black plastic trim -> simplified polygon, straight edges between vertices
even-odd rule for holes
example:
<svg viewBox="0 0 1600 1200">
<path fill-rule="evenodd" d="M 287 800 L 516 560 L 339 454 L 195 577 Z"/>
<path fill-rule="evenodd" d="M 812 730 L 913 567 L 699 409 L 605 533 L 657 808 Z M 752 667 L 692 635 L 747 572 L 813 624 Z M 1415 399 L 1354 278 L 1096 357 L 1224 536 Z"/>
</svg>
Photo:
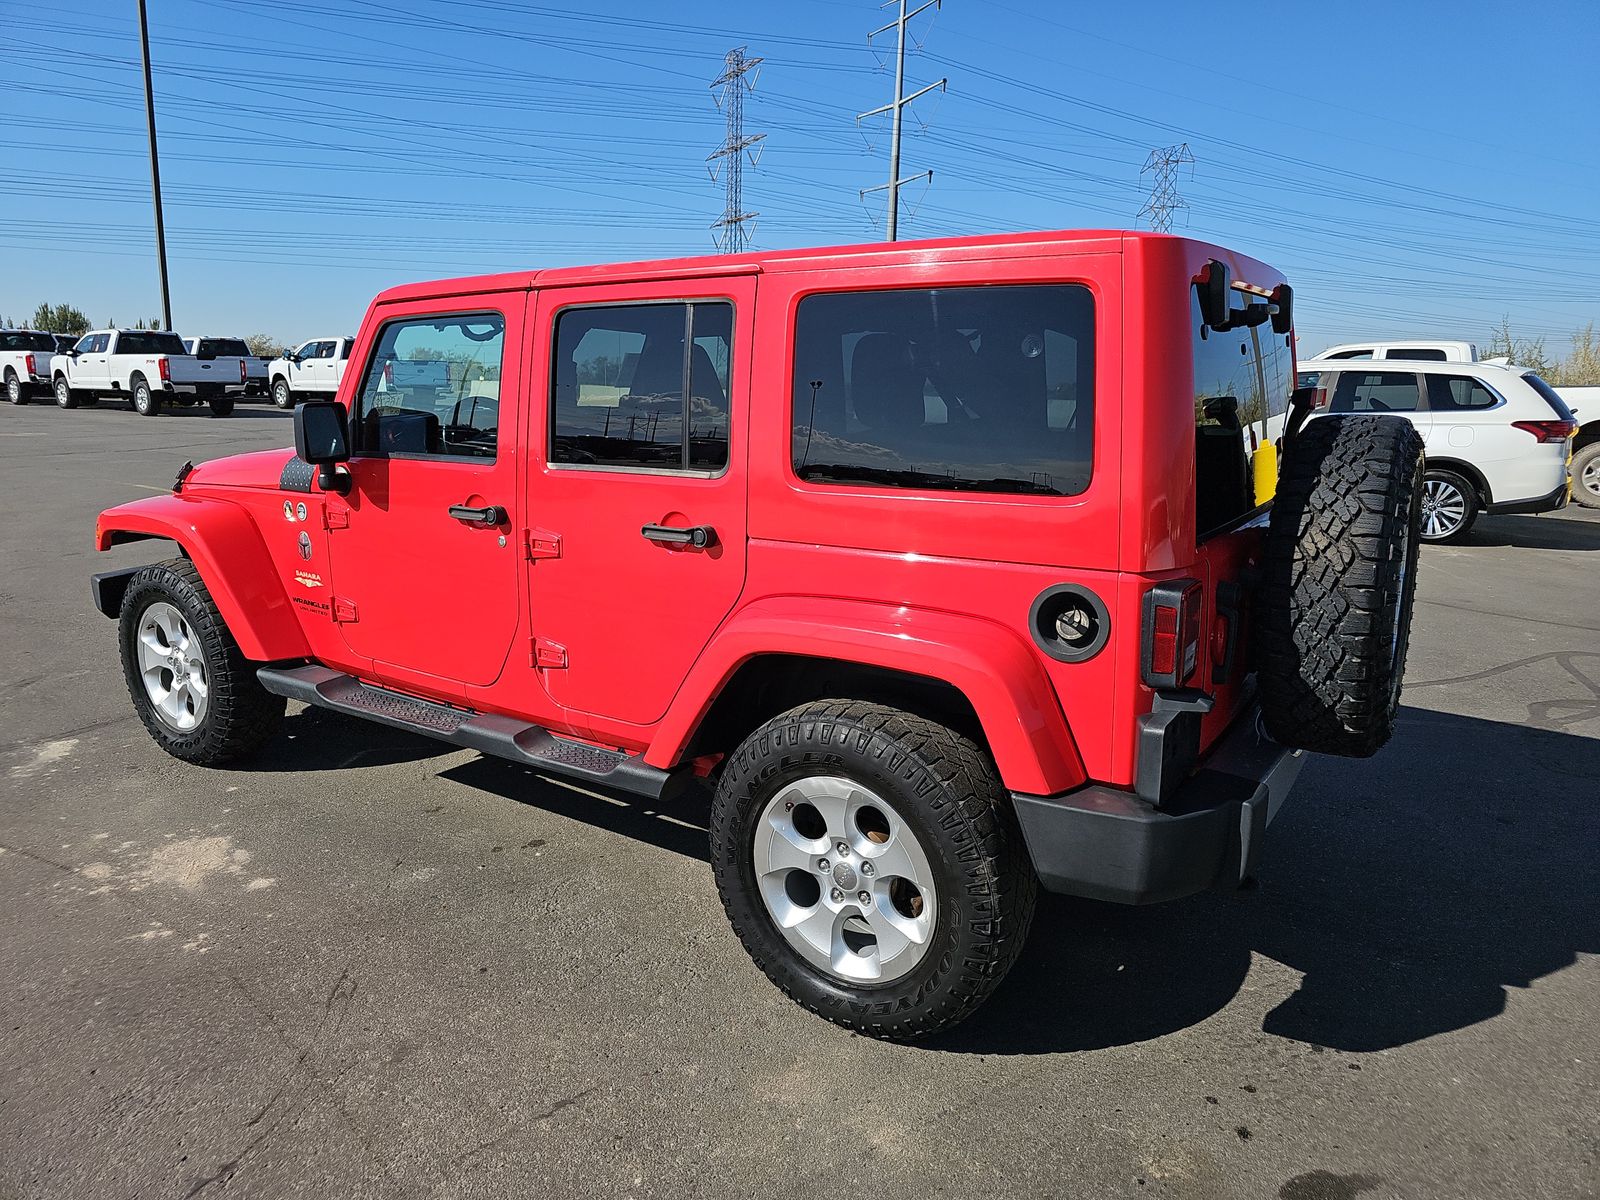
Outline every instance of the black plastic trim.
<svg viewBox="0 0 1600 1200">
<path fill-rule="evenodd" d="M 144 568 L 141 566 L 116 570 L 92 575 L 90 580 L 91 592 L 96 609 L 107 617 L 115 619 L 119 616 L 122 601 L 132 576 Z M 135 535 L 140 538 L 149 535 Z"/>
<path fill-rule="evenodd" d="M 308 494 L 312 492 L 311 484 L 317 469 L 311 464 L 297 457 L 293 457 L 286 462 L 280 475 L 279 484 L 280 490 Z"/>
<path fill-rule="evenodd" d="M 1491 504 L 1484 509 L 1486 515 L 1536 514 L 1559 510 L 1567 505 L 1569 498 L 1569 485 L 1566 481 L 1545 496 L 1529 500 L 1514 501 Z"/>
<path fill-rule="evenodd" d="M 1068 663 L 1084 662 L 1098 654 L 1109 641 L 1110 619 L 1107 607 L 1097 594 L 1081 584 L 1059 584 L 1045 589 L 1032 603 L 1029 613 L 1029 631 L 1036 645 L 1051 658 Z M 1082 647 L 1073 647 L 1056 636 L 1054 628 L 1055 614 L 1050 611 L 1051 601 L 1063 595 L 1084 601 L 1095 615 L 1097 627 L 1091 640 Z"/>
<path fill-rule="evenodd" d="M 1252 876 L 1260 860 L 1267 827 L 1280 808 L 1308 754 L 1276 744 L 1260 729 L 1259 710 L 1252 706 L 1223 738 L 1205 764 L 1160 808 L 1125 790 L 1094 784 L 1054 798 L 1013 792 L 1012 799 L 1040 883 L 1052 892 L 1128 904 L 1145 904 L 1174 899 L 1211 888 L 1236 888 Z"/>
<path fill-rule="evenodd" d="M 1198 691 L 1157 692 L 1150 712 L 1139 719 L 1136 748 L 1135 792 L 1141 800 L 1163 807 L 1187 776 L 1199 756 L 1199 740 L 1202 717 L 1211 711 L 1214 702 L 1210 696 Z"/>
<path fill-rule="evenodd" d="M 256 673 L 263 687 L 271 693 L 456 744 L 527 765 L 543 773 L 608 786 L 650 799 L 664 799 L 676 794 L 689 779 L 686 769 L 667 771 L 646 765 L 636 756 L 562 738 L 541 727 L 499 714 L 474 712 L 416 698 L 364 683 L 352 676 L 317 665 L 288 668 L 262 667 Z M 408 708 L 416 709 L 416 720 L 398 714 Z"/>
</svg>

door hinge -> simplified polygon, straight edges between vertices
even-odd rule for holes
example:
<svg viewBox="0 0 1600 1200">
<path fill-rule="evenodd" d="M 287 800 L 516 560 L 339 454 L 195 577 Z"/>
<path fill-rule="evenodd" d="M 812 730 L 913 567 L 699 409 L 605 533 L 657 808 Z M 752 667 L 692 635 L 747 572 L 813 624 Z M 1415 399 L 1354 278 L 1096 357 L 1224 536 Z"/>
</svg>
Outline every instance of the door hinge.
<svg viewBox="0 0 1600 1200">
<path fill-rule="evenodd" d="M 325 529 L 331 530 L 349 528 L 349 509 L 341 505 L 335 505 L 331 503 L 325 503 L 323 509 L 324 525 Z"/>
<path fill-rule="evenodd" d="M 345 598 L 334 596 L 333 601 L 333 621 L 343 623 L 355 623 L 358 619 L 356 606 L 354 602 Z"/>
<path fill-rule="evenodd" d="M 559 558 L 561 553 L 561 535 L 540 529 L 524 529 L 523 534 L 525 557 L 530 560 Z"/>
<path fill-rule="evenodd" d="M 541 669 L 564 669 L 568 666 L 567 652 L 565 647 L 548 639 L 534 636 L 530 641 L 530 666 Z"/>
</svg>

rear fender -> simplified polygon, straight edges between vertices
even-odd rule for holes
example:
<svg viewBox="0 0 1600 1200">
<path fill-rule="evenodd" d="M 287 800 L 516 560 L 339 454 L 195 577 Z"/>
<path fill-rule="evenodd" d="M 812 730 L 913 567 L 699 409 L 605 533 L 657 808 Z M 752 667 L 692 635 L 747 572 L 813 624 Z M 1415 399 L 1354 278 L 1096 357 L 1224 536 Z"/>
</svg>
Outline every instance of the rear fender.
<svg viewBox="0 0 1600 1200">
<path fill-rule="evenodd" d="M 120 543 L 148 538 L 169 539 L 177 543 L 199 572 L 224 621 L 247 659 L 263 662 L 308 657 L 311 652 L 257 526 L 245 508 L 225 500 L 176 494 L 138 500 L 103 511 L 96 522 L 96 547 L 102 551 Z"/>
<path fill-rule="evenodd" d="M 778 653 L 882 667 L 942 681 L 960 690 L 975 710 L 1003 781 L 1010 790 L 1045 795 L 1078 787 L 1087 776 L 1052 688 L 1035 655 L 1018 634 L 997 623 L 941 612 L 880 603 L 807 597 L 772 597 L 753 603 L 730 618 L 695 664 L 644 756 L 646 763 L 663 768 L 675 766 L 717 695 L 745 662 L 760 654 Z"/>
</svg>

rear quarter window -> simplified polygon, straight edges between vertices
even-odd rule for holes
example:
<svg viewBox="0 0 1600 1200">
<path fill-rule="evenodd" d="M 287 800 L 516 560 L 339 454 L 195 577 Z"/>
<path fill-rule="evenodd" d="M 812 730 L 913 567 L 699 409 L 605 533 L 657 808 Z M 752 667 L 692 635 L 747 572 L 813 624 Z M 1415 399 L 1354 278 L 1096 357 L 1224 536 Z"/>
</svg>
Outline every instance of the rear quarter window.
<svg viewBox="0 0 1600 1200">
<path fill-rule="evenodd" d="M 1094 419 L 1094 302 L 1089 288 L 1075 284 L 929 288 L 811 295 L 800 301 L 796 317 L 792 393 L 792 467 L 807 482 L 931 490 L 1069 496 L 1086 491 L 1092 474 Z"/>
</svg>

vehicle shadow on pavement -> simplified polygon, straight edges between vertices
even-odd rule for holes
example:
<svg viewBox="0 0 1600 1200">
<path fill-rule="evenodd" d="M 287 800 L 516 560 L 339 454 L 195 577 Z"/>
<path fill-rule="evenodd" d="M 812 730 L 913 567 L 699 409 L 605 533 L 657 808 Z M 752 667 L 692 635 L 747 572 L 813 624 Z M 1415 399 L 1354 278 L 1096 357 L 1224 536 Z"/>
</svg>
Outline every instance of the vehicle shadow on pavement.
<svg viewBox="0 0 1600 1200">
<path fill-rule="evenodd" d="M 1549 519 L 1536 516 L 1483 517 L 1459 543 L 1464 547 L 1485 546 L 1559 550 L 1600 551 L 1600 522 L 1571 519 Z"/>
<path fill-rule="evenodd" d="M 459 752 L 458 748 L 437 740 L 321 708 L 306 707 L 285 717 L 283 731 L 243 766 L 252 772 L 315 772 L 412 762 Z"/>
<path fill-rule="evenodd" d="M 999 992 L 971 1019 L 926 1047 L 968 1053 L 1034 1053 L 1093 1049 L 1148 1040 L 1198 1024 L 1234 1000 L 1257 954 L 1302 973 L 1299 988 L 1266 1014 L 1261 1027 L 1269 1035 L 1348 1052 L 1380 1051 L 1476 1024 L 1504 1012 L 1507 987 L 1525 987 L 1574 963 L 1578 953 L 1600 953 L 1600 871 L 1595 870 L 1595 847 L 1600 844 L 1600 739 L 1405 707 L 1394 741 L 1372 760 L 1313 759 L 1267 840 L 1260 887 L 1253 892 L 1206 895 L 1136 910 L 1059 897 L 1042 897 L 1029 945 Z M 1281 987 L 1268 967 L 1263 991 Z"/>
</svg>

